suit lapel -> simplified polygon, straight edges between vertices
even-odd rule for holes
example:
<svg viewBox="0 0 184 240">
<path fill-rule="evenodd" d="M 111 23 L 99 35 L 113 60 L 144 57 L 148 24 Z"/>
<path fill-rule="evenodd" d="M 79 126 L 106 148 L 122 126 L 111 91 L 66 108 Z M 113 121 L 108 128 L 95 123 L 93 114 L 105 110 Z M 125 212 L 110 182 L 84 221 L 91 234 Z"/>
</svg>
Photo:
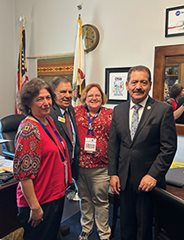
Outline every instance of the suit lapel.
<svg viewBox="0 0 184 240">
<path fill-rule="evenodd" d="M 144 109 L 142 116 L 140 121 L 136 132 L 133 140 L 134 142 L 134 140 L 146 124 L 150 117 L 152 112 L 153 105 L 155 101 L 150 97 L 149 97 Z"/>
<path fill-rule="evenodd" d="M 71 119 L 74 129 L 75 134 L 76 136 L 76 140 L 78 135 L 77 133 L 78 133 L 76 122 L 75 119 L 75 115 L 73 106 L 69 106 L 68 110 L 70 115 Z"/>
<path fill-rule="evenodd" d="M 74 113 L 71 108 L 70 106 L 68 109 L 68 112 L 70 116 L 72 123 L 74 127 L 75 132 L 76 131 L 76 127 L 75 120 Z"/>
<path fill-rule="evenodd" d="M 60 118 L 58 117 L 57 118 L 58 124 L 63 130 L 71 142 L 70 138 L 67 128 L 66 124 L 58 119 Z M 55 105 L 54 106 L 55 111 L 56 109 L 57 115 L 58 116 L 61 116 L 63 119 L 64 117 L 61 113 L 61 111 L 59 107 Z"/>
<path fill-rule="evenodd" d="M 122 129 L 124 133 L 125 131 L 124 137 L 124 141 L 128 144 L 132 143 L 131 142 L 130 128 L 129 123 L 129 114 L 130 102 L 128 101 L 126 102 L 122 105 L 122 116 L 120 116 L 121 119 L 120 120 L 122 123 Z"/>
</svg>

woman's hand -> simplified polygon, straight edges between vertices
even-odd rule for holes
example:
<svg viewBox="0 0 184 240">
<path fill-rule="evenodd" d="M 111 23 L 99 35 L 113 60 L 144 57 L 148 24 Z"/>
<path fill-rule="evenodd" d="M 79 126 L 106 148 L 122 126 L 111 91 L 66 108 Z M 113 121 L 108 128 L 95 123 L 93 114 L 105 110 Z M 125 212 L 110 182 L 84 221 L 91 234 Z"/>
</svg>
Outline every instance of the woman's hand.
<svg viewBox="0 0 184 240">
<path fill-rule="evenodd" d="M 27 202 L 30 207 L 30 216 L 28 222 L 29 223 L 30 223 L 32 227 L 36 227 L 42 220 L 43 222 L 43 211 L 39 203 L 35 193 L 34 185 L 32 179 L 25 179 L 20 182 L 20 183 L 23 193 Z"/>
<path fill-rule="evenodd" d="M 28 222 L 30 223 L 32 227 L 36 227 L 42 220 L 43 222 L 43 211 L 41 207 L 40 205 L 40 207 L 33 209 L 30 210 L 30 216 Z"/>
</svg>

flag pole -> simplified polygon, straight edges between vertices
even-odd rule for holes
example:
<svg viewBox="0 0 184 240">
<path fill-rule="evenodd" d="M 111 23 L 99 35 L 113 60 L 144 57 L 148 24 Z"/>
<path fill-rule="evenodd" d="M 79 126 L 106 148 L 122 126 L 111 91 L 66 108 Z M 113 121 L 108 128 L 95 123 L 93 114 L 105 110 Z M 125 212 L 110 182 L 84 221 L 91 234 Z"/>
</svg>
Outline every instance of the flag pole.
<svg viewBox="0 0 184 240">
<path fill-rule="evenodd" d="M 80 103 L 80 99 L 83 88 L 84 90 L 85 84 L 85 57 L 83 44 L 82 33 L 82 23 L 81 14 L 79 14 L 77 22 L 77 31 L 76 42 L 74 58 L 73 77 L 72 81 L 73 89 L 73 100 L 72 102 L 74 106 L 79 105 Z M 82 4 L 81 4 L 77 6 L 77 7 L 79 11 L 82 9 Z"/>
<path fill-rule="evenodd" d="M 19 111 L 17 102 L 18 100 L 18 96 L 21 89 L 24 83 L 25 84 L 28 80 L 26 64 L 26 47 L 25 30 L 25 26 L 26 20 L 25 16 L 20 16 L 19 19 L 20 27 L 19 42 L 19 46 L 18 63 L 17 75 L 16 90 L 16 101 L 15 105 L 16 109 L 15 110 L 17 114 Z"/>
</svg>

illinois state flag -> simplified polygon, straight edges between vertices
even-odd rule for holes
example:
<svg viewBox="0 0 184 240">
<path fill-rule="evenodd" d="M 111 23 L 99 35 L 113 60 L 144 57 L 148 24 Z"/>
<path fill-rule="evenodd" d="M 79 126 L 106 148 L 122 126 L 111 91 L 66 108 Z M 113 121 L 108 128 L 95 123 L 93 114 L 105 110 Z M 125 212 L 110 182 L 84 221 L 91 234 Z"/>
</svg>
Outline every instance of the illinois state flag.
<svg viewBox="0 0 184 240">
<path fill-rule="evenodd" d="M 26 47 L 26 42 L 25 29 L 23 25 L 22 24 L 20 31 L 20 40 L 19 45 L 20 43 L 19 49 L 18 64 L 17 77 L 16 92 L 16 96 L 18 99 L 19 92 L 24 84 L 28 81 L 27 71 L 26 64 L 26 53 L 25 55 Z M 19 111 L 18 108 L 18 104 L 16 100 L 16 113 L 20 112 Z"/>
<path fill-rule="evenodd" d="M 85 80 L 84 61 L 84 49 L 82 39 L 82 22 L 80 14 L 78 18 L 77 34 L 75 51 L 74 60 L 73 79 L 73 100 L 73 104 L 74 106 L 79 104 L 80 102 L 80 98 L 83 88 L 84 90 L 85 84 Z"/>
</svg>

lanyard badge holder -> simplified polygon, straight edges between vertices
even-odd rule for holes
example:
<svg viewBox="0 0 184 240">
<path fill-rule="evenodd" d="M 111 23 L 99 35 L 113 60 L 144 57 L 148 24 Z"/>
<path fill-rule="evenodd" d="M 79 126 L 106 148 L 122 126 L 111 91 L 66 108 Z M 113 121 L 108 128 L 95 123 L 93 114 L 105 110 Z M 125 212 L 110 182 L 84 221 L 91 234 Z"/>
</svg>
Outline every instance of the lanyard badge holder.
<svg viewBox="0 0 184 240">
<path fill-rule="evenodd" d="M 92 125 L 92 123 L 97 116 L 98 116 L 99 112 L 98 113 L 94 115 L 92 119 L 90 119 L 90 115 L 88 111 L 88 129 L 87 136 L 91 135 L 89 134 L 91 133 L 93 137 L 86 137 L 85 139 L 84 150 L 89 153 L 95 153 L 96 151 L 96 140 L 97 140 L 94 136 L 94 131 Z"/>
<path fill-rule="evenodd" d="M 54 131 L 56 130 L 52 128 L 54 133 L 59 141 L 60 141 L 64 149 L 64 157 L 62 152 L 61 150 L 57 144 L 49 131 L 41 121 L 34 116 L 32 114 L 32 118 L 33 116 L 40 124 L 50 138 L 58 147 L 62 163 L 64 164 L 65 183 L 67 186 L 68 182 L 68 164 L 66 160 L 65 159 L 66 154 L 66 150 L 62 139 L 58 132 L 56 131 Z M 53 126 L 51 125 L 49 120 L 47 119 L 51 127 Z"/>
<path fill-rule="evenodd" d="M 68 164 L 66 160 L 62 163 L 64 164 L 64 168 L 65 176 L 64 175 L 65 179 L 65 183 L 67 186 L 68 182 Z"/>
</svg>

